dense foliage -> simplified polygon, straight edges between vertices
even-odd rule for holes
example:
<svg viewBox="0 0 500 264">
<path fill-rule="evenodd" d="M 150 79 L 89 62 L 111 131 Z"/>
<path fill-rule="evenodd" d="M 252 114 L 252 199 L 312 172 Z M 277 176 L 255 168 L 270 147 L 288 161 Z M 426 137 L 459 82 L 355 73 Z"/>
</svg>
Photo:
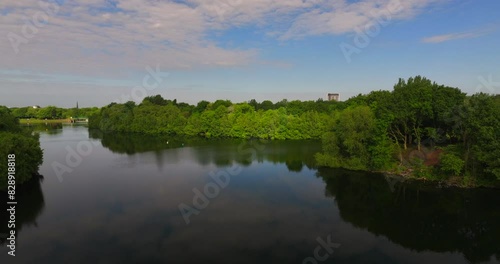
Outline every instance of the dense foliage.
<svg viewBox="0 0 500 264">
<path fill-rule="evenodd" d="M 221 100 L 211 103 L 203 101 L 194 106 L 183 103 L 179 104 L 175 101 L 166 100 L 158 95 L 145 98 L 141 104 L 137 105 L 132 102 L 121 104 L 111 104 L 101 109 L 100 113 L 91 117 L 89 124 L 91 128 L 97 128 L 105 132 L 127 132 L 197 136 L 202 136 L 208 138 L 250 138 L 273 139 L 319 139 L 332 125 L 330 113 L 336 110 L 341 105 L 335 102 L 317 101 L 305 102 L 295 101 L 289 102 L 285 100 L 275 104 L 265 101 L 259 104 L 253 100 L 248 103 L 233 104 L 231 101 Z"/>
<path fill-rule="evenodd" d="M 500 178 L 500 97 L 486 94 L 467 95 L 457 88 L 440 85 L 420 76 L 407 79 L 400 79 L 391 91 L 374 91 L 366 95 L 359 95 L 344 102 L 322 101 L 290 101 L 284 100 L 274 103 L 270 101 L 258 102 L 254 100 L 237 104 L 223 99 L 213 102 L 201 101 L 196 106 L 165 99 L 159 95 L 147 97 L 139 104 L 132 102 L 121 104 L 112 103 L 91 116 L 89 126 L 105 132 L 133 132 L 137 133 L 194 136 L 209 138 L 249 138 L 272 139 L 323 139 L 323 152 L 315 156 L 320 165 L 360 170 L 392 171 L 432 179 L 458 178 L 459 182 L 471 185 L 491 182 Z"/>
<path fill-rule="evenodd" d="M 0 190 L 5 190 L 7 185 L 7 158 L 9 154 L 15 154 L 15 158 L 16 170 L 15 174 L 16 180 L 16 184 L 21 184 L 32 178 L 32 175 L 37 173 L 43 159 L 43 155 L 37 134 L 31 135 L 31 132 L 21 129 L 16 118 L 12 114 L 8 108 L 0 106 L 0 156 L 3 160 L 0 164 Z"/>
<path fill-rule="evenodd" d="M 54 106 L 47 106 L 42 108 L 26 107 L 19 107 L 11 108 L 12 114 L 15 117 L 20 119 L 21 118 L 32 119 L 30 118 L 39 119 L 62 119 L 80 117 L 88 117 L 94 114 L 100 110 L 96 107 L 88 108 L 69 108 L 67 109 Z"/>
<path fill-rule="evenodd" d="M 425 78 L 419 76 L 406 80 L 400 79 L 392 91 L 375 91 L 367 95 L 360 95 L 347 101 L 348 108 L 335 114 L 335 123 L 330 132 L 326 133 L 323 139 L 323 153 L 317 155 L 318 162 L 322 165 L 360 170 L 387 170 L 391 168 L 398 172 L 406 172 L 413 176 L 444 180 L 457 180 L 458 184 L 481 185 L 500 180 L 500 97 L 480 93 L 468 97 L 458 89 L 439 85 Z"/>
</svg>

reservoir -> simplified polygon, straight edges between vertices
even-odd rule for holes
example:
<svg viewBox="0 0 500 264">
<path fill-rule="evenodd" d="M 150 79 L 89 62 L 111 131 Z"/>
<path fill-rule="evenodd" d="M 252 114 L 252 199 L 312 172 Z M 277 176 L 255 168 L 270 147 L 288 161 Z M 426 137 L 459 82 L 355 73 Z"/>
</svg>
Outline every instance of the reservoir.
<svg viewBox="0 0 500 264">
<path fill-rule="evenodd" d="M 314 154 L 322 149 L 319 141 L 213 140 L 127 134 L 103 134 L 81 125 L 58 125 L 40 129 L 41 146 L 44 151 L 44 162 L 40 170 L 43 180 L 30 182 L 18 190 L 16 258 L 9 257 L 3 240 L 0 263 L 337 263 L 500 263 L 500 191 L 492 189 L 465 189 L 445 188 L 435 184 L 405 181 L 378 174 L 315 167 Z M 4 234 L 7 227 L 2 226 L 0 230 Z"/>
</svg>

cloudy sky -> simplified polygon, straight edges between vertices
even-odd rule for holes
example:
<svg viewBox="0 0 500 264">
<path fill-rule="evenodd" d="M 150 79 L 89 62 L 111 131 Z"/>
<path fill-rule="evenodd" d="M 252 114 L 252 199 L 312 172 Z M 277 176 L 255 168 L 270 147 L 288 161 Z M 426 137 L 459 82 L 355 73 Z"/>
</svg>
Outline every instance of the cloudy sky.
<svg viewBox="0 0 500 264">
<path fill-rule="evenodd" d="M 478 91 L 499 93 L 500 87 L 500 18 L 498 14 L 500 4 L 498 0 L 201 0 L 1 0 L 0 8 L 0 105 L 14 106 L 37 105 L 54 105 L 71 108 L 78 101 L 81 106 L 102 106 L 114 101 L 140 99 L 145 95 L 160 94 L 166 98 L 192 103 L 202 100 L 228 99 L 238 102 L 254 98 L 258 100 L 309 99 L 326 98 L 327 92 L 338 92 L 344 100 L 354 95 L 382 89 L 390 90 L 398 78 L 423 75 L 439 83 L 460 88 L 469 94 Z"/>
</svg>

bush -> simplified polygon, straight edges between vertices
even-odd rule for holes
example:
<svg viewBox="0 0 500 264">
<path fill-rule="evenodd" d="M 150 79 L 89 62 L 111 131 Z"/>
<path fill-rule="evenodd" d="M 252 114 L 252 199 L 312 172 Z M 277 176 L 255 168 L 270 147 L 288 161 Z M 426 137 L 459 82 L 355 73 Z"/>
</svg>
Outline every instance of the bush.
<svg viewBox="0 0 500 264">
<path fill-rule="evenodd" d="M 460 176 L 461 173 L 464 167 L 465 162 L 459 157 L 454 154 L 448 153 L 441 156 L 441 170 L 446 173 L 448 174 L 452 174 L 452 176 Z"/>
<path fill-rule="evenodd" d="M 38 172 L 38 169 L 42 162 L 43 158 L 43 154 L 40 145 L 38 135 L 32 136 L 31 134 L 22 132 L 17 119 L 13 116 L 8 108 L 0 106 L 0 186 L 0 190 L 4 190 L 7 188 L 8 170 L 8 166 L 7 162 L 9 154 L 15 154 L 15 170 L 16 185 L 21 184 L 31 179 L 32 175 Z"/>
<path fill-rule="evenodd" d="M 38 172 L 38 169 L 43 160 L 43 154 L 39 142 L 38 137 L 27 136 L 20 134 L 16 134 L 4 132 L 0 132 L 0 156 L 3 162 L 0 162 L 0 190 L 6 189 L 7 179 L 7 156 L 10 154 L 15 154 L 16 158 L 15 157 L 16 170 L 15 174 L 16 180 L 16 184 L 21 184 L 31 179 L 32 175 Z"/>
<path fill-rule="evenodd" d="M 411 163 L 412 167 L 414 171 L 413 172 L 413 176 L 417 178 L 423 178 L 431 180 L 436 180 L 437 178 L 433 175 L 432 171 L 432 167 L 426 166 L 423 159 L 417 157 L 413 159 L 412 158 Z"/>
</svg>

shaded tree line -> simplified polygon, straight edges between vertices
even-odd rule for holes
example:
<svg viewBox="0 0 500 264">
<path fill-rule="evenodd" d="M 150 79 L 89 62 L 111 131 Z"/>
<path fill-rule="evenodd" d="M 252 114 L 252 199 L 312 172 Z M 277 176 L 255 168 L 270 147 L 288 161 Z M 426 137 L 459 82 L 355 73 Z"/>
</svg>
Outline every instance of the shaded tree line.
<svg viewBox="0 0 500 264">
<path fill-rule="evenodd" d="M 0 190 L 4 190 L 7 188 L 8 178 L 8 169 L 7 158 L 9 154 L 15 154 L 15 182 L 17 186 L 30 180 L 34 174 L 38 174 L 38 170 L 43 160 L 43 154 L 40 145 L 38 134 L 34 134 L 29 130 L 23 129 L 19 124 L 18 120 L 11 112 L 9 108 L 0 105 L 0 157 L 5 161 L 0 163 Z"/>
</svg>

